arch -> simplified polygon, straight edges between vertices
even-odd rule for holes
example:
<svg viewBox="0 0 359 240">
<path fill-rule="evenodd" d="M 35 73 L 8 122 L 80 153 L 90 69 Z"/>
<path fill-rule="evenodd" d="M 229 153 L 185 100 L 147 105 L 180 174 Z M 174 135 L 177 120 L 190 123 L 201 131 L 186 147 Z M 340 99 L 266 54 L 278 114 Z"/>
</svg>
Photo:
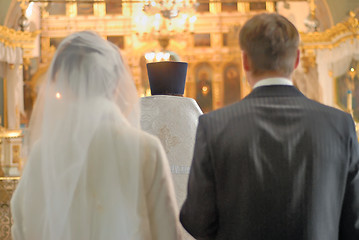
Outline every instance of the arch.
<svg viewBox="0 0 359 240">
<path fill-rule="evenodd" d="M 325 31 L 327 29 L 331 28 L 334 24 L 334 22 L 332 14 L 328 5 L 328 4 L 327 0 L 318 0 L 317 3 L 317 16 L 320 22 L 320 26 L 319 27 L 321 31 Z"/>
<path fill-rule="evenodd" d="M 359 7 L 357 8 L 353 11 L 358 18 L 359 16 Z"/>
<path fill-rule="evenodd" d="M 224 66 L 223 71 L 224 93 L 223 97 L 223 101 L 224 105 L 228 105 L 240 100 L 241 98 L 241 87 L 240 83 L 241 77 L 240 68 L 238 64 L 234 62 L 229 62 Z"/>
<path fill-rule="evenodd" d="M 4 25 L 5 26 L 4 22 L 6 17 L 7 17 L 8 12 L 10 4 L 11 4 L 12 0 L 4 0 L 0 1 L 0 25 Z"/>
<path fill-rule="evenodd" d="M 4 26 L 15 29 L 18 29 L 17 22 L 17 21 L 21 15 L 21 9 L 17 0 L 11 0 L 9 7 L 7 10 L 6 16 L 4 20 Z"/>
<path fill-rule="evenodd" d="M 194 68 L 194 72 L 196 89 L 196 100 L 201 108 L 203 112 L 208 112 L 212 110 L 213 110 L 213 102 L 212 98 L 213 96 L 212 92 L 213 70 L 212 66 L 208 63 L 206 62 L 202 62 L 197 64 Z"/>
</svg>

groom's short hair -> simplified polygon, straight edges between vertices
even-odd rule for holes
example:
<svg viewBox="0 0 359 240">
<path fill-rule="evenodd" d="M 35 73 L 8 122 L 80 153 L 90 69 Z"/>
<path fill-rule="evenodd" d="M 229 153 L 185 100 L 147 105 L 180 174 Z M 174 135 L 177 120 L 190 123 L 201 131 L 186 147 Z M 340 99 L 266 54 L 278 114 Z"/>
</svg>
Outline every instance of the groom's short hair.
<svg viewBox="0 0 359 240">
<path fill-rule="evenodd" d="M 269 14 L 265 13 L 254 16 L 245 23 L 240 32 L 239 41 L 241 49 L 247 53 L 252 65 L 252 73 L 255 75 L 259 75 L 268 71 L 281 73 L 288 76 L 293 72 L 295 63 L 297 56 L 297 51 L 300 41 L 298 32 L 294 25 L 286 18 L 278 14 Z"/>
</svg>

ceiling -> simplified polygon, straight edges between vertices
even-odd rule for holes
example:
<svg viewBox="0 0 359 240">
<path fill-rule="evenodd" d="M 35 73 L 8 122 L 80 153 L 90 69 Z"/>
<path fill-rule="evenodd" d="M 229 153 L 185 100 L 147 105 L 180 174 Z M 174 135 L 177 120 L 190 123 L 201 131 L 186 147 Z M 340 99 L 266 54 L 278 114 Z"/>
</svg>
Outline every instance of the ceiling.
<svg viewBox="0 0 359 240">
<path fill-rule="evenodd" d="M 333 17 L 334 23 L 335 24 L 343 20 L 347 17 L 350 10 L 355 10 L 359 9 L 359 1 L 357 0 L 316 0 L 317 1 L 322 1 L 327 2 L 327 4 Z M 3 25 L 7 14 L 12 14 L 7 12 L 9 8 L 11 3 L 14 4 L 12 5 L 17 4 L 17 0 L 0 0 L 0 25 Z M 66 0 L 37 0 L 35 1 L 42 2 L 40 1 L 55 2 L 63 2 Z M 266 1 L 264 0 L 239 0 L 238 1 L 247 2 L 251 2 Z M 88 2 L 93 2 L 93 0 L 79 0 L 77 1 Z M 291 1 L 307 1 L 305 0 L 287 0 L 288 2 Z M 220 1 L 234 1 L 232 0 L 217 0 Z M 108 1 L 119 1 L 117 0 L 105 0 Z M 207 0 L 199 0 L 202 1 L 209 1 Z M 126 1 L 130 1 L 132 0 L 128 0 Z"/>
</svg>

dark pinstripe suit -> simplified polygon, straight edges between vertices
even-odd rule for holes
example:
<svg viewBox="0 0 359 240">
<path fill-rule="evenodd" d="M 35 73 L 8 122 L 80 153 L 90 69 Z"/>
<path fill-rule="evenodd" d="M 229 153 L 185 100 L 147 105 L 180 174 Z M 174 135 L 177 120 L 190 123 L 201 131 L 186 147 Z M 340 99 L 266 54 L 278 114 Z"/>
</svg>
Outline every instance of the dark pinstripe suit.
<svg viewBox="0 0 359 240">
<path fill-rule="evenodd" d="M 293 86 L 276 86 L 257 87 L 242 101 L 200 117 L 193 160 L 189 180 L 188 196 L 181 210 L 180 219 L 184 227 L 197 239 L 273 240 L 310 240 L 359 239 L 359 149 L 353 122 L 350 115 L 308 99 Z"/>
</svg>

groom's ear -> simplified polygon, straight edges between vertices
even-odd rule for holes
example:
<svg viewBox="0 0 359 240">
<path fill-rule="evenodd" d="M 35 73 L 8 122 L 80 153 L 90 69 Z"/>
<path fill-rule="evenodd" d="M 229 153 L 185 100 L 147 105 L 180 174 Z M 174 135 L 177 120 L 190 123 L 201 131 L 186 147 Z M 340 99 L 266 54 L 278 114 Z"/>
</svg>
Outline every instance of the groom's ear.
<svg viewBox="0 0 359 240">
<path fill-rule="evenodd" d="M 295 62 L 294 69 L 296 69 L 298 67 L 300 59 L 300 51 L 298 48 L 297 52 L 296 61 Z"/>
<path fill-rule="evenodd" d="M 244 50 L 242 53 L 242 57 L 243 67 L 246 72 L 249 72 L 251 69 L 251 65 L 250 60 L 247 53 Z"/>
</svg>

